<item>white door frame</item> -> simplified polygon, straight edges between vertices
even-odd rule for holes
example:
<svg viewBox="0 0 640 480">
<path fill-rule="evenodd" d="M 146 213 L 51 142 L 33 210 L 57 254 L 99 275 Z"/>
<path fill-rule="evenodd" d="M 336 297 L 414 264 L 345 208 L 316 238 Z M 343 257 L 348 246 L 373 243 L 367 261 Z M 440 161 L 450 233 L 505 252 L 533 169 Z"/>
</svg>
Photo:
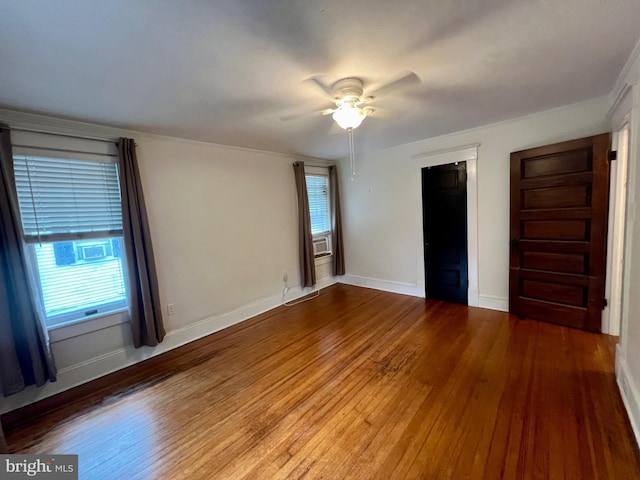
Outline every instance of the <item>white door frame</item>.
<svg viewBox="0 0 640 480">
<path fill-rule="evenodd" d="M 448 149 L 438 150 L 413 155 L 412 158 L 419 159 L 420 169 L 433 166 L 466 162 L 467 187 L 467 249 L 468 271 L 468 306 L 479 306 L 478 263 L 478 207 L 477 196 L 478 192 L 477 179 L 477 173 L 478 143 Z"/>
<path fill-rule="evenodd" d="M 628 200 L 628 187 L 630 136 L 630 119 L 631 99 L 626 90 L 616 104 L 611 114 L 612 132 L 613 130 L 611 150 L 617 152 L 617 159 L 611 162 L 610 175 L 609 210 L 607 244 L 605 294 L 608 304 L 603 311 L 601 332 L 616 336 L 620 335 L 621 330 L 624 290 L 626 220 Z"/>
</svg>

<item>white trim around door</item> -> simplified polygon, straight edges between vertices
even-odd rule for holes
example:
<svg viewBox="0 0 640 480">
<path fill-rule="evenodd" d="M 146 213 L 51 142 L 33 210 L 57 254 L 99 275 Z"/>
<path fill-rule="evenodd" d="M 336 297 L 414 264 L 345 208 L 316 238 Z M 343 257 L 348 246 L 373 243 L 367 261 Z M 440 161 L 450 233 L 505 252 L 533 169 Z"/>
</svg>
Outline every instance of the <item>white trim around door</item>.
<svg viewBox="0 0 640 480">
<path fill-rule="evenodd" d="M 450 164 L 460 162 L 466 162 L 467 180 L 467 238 L 468 272 L 468 306 L 479 306 L 478 261 L 478 205 L 477 164 L 479 143 L 442 150 L 438 150 L 416 154 L 411 157 L 419 161 L 419 168 Z"/>
</svg>

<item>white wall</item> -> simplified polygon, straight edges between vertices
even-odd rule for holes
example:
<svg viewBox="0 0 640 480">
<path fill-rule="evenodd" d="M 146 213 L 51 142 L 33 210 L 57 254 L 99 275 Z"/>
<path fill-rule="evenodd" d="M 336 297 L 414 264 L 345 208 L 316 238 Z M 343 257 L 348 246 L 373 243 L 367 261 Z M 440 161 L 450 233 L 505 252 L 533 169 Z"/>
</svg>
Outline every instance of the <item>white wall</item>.
<svg viewBox="0 0 640 480">
<path fill-rule="evenodd" d="M 612 121 L 614 128 L 620 127 L 620 121 L 629 120 L 630 140 L 628 180 L 626 235 L 624 253 L 623 293 L 622 310 L 622 324 L 616 358 L 616 373 L 622 396 L 637 440 L 640 445 L 640 296 L 637 289 L 640 284 L 640 222 L 638 218 L 637 207 L 640 201 L 640 43 L 639 42 L 621 75 L 613 95 L 617 102 L 612 114 Z"/>
<path fill-rule="evenodd" d="M 276 294 L 282 289 L 283 272 L 290 272 L 292 280 L 297 284 L 296 254 L 297 250 L 295 192 L 290 158 L 255 152 L 175 140 L 142 137 L 138 140 L 141 168 L 162 289 L 163 303 L 175 303 L 177 315 L 167 318 L 167 330 L 175 330 L 195 321 L 236 309 L 250 302 Z"/>
<path fill-rule="evenodd" d="M 0 411 L 7 411 L 87 381 L 208 334 L 281 304 L 283 300 L 283 273 L 288 273 L 289 300 L 303 293 L 299 286 L 296 197 L 292 164 L 297 159 L 290 156 L 108 129 L 107 134 L 123 135 L 135 138 L 156 258 L 162 304 L 175 303 L 176 315 L 164 317 L 167 337 L 158 348 L 133 349 L 128 324 L 112 319 L 108 328 L 67 338 L 75 332 L 52 331 L 53 348 L 59 371 L 59 380 L 40 389 L 30 388 L 19 394 L 4 399 Z M 104 129 L 68 122 L 25 115 L 14 115 L 0 111 L 0 119 L 14 125 L 24 119 L 50 125 L 62 125 L 80 133 Z M 330 263 L 318 266 L 319 285 L 334 283 Z"/>
<path fill-rule="evenodd" d="M 611 102 L 606 97 L 437 138 L 412 143 L 360 155 L 356 152 L 356 178 L 350 182 L 346 160 L 341 169 L 344 203 L 345 245 L 347 274 L 345 282 L 370 286 L 424 296 L 424 272 L 422 238 L 421 168 L 427 165 L 429 159 L 412 157 L 428 152 L 480 143 L 477 162 L 478 192 L 479 292 L 481 306 L 506 310 L 508 306 L 509 212 L 510 152 L 547 144 L 603 133 L 610 130 L 606 115 Z"/>
</svg>

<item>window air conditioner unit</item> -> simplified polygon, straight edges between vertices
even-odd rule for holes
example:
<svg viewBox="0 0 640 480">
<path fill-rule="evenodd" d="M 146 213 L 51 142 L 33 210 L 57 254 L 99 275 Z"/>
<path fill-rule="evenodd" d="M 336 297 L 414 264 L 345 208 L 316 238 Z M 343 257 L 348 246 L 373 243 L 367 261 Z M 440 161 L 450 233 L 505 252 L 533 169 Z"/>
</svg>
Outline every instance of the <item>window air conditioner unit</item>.
<svg viewBox="0 0 640 480">
<path fill-rule="evenodd" d="M 78 247 L 81 253 L 81 258 L 88 261 L 96 260 L 101 259 L 106 257 L 106 249 L 104 245 L 100 244 L 95 244 L 91 245 L 82 245 Z"/>
<path fill-rule="evenodd" d="M 321 237 L 323 238 L 313 239 L 313 245 L 314 255 L 316 256 L 328 254 L 330 253 L 330 249 L 328 237 Z"/>
</svg>

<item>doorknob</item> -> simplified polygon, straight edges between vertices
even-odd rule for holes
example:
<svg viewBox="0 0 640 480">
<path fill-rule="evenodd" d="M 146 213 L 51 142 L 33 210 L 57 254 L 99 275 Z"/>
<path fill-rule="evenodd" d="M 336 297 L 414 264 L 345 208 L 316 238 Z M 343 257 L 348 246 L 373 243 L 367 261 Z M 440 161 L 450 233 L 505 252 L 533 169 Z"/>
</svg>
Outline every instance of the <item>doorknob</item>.
<svg viewBox="0 0 640 480">
<path fill-rule="evenodd" d="M 514 238 L 510 240 L 511 247 L 516 248 L 520 247 L 519 246 L 519 239 L 515 238 Z"/>
</svg>

